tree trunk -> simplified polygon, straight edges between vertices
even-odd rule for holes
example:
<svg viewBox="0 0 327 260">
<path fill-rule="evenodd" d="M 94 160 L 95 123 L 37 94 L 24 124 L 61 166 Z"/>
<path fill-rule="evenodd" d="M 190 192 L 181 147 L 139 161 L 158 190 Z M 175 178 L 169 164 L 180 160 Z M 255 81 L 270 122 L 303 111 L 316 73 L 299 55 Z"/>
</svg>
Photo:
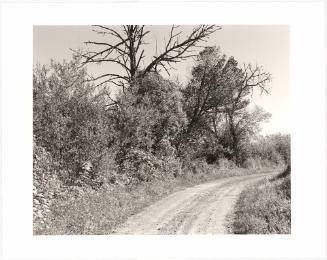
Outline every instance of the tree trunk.
<svg viewBox="0 0 327 260">
<path fill-rule="evenodd" d="M 228 113 L 229 121 L 230 132 L 231 138 L 231 145 L 233 152 L 233 160 L 236 165 L 239 166 L 240 162 L 239 153 L 239 143 L 237 134 L 235 130 L 234 123 L 234 119 L 232 113 Z"/>
</svg>

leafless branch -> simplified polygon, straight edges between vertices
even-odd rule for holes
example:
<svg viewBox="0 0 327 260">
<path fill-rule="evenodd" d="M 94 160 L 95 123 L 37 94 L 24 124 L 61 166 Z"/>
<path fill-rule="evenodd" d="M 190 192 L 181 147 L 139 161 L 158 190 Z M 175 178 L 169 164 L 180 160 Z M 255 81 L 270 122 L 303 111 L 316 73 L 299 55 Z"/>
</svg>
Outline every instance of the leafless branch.
<svg viewBox="0 0 327 260">
<path fill-rule="evenodd" d="M 194 50 L 200 42 L 205 42 L 210 35 L 222 27 L 211 25 L 200 25 L 194 28 L 190 34 L 182 41 L 178 40 L 182 33 L 177 26 L 173 25 L 171 28 L 168 41 L 165 46 L 163 52 L 157 56 L 154 56 L 151 62 L 141 68 L 142 62 L 146 56 L 145 51 L 141 46 L 146 44 L 145 36 L 151 32 L 146 30 L 144 25 L 125 25 L 121 27 L 121 31 L 116 29 L 101 25 L 93 25 L 93 31 L 102 35 L 111 37 L 111 41 L 87 41 L 85 44 L 96 48 L 96 50 L 88 51 L 81 54 L 83 59 L 83 64 L 92 64 L 113 63 L 123 68 L 127 76 L 121 76 L 106 74 L 91 79 L 95 81 L 106 79 L 98 84 L 111 83 L 116 86 L 121 86 L 123 81 L 124 88 L 131 85 L 130 83 L 137 77 L 143 77 L 150 72 L 157 72 L 163 69 L 169 76 L 169 70 L 173 68 L 173 64 L 196 56 Z M 118 79 L 121 83 L 116 83 Z"/>
</svg>

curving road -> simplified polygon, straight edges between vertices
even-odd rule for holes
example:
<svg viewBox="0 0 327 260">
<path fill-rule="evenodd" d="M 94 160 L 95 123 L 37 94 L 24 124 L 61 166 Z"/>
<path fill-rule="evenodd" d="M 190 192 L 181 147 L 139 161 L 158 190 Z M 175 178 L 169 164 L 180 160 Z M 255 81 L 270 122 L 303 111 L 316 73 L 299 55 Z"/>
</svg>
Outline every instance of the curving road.
<svg viewBox="0 0 327 260">
<path fill-rule="evenodd" d="M 188 188 L 170 195 L 164 198 L 152 205 L 146 208 L 141 212 L 132 216 L 122 225 L 113 232 L 116 234 L 206 234 L 222 234 L 227 233 L 225 225 L 226 217 L 233 209 L 235 203 L 240 193 L 247 185 L 255 182 L 277 173 L 271 172 L 269 173 L 253 174 L 253 175 L 229 177 L 217 180 L 213 182 L 203 184 Z"/>
</svg>

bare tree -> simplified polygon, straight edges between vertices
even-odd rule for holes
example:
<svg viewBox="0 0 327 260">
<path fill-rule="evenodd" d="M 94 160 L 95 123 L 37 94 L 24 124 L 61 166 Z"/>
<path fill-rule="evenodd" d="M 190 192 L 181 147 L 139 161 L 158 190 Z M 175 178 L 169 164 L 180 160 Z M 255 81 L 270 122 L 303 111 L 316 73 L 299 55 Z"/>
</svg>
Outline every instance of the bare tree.
<svg viewBox="0 0 327 260">
<path fill-rule="evenodd" d="M 93 25 L 93 31 L 99 34 L 110 36 L 110 41 L 103 42 L 93 41 L 88 41 L 84 44 L 97 48 L 97 50 L 83 52 L 81 54 L 84 59 L 82 64 L 87 64 L 94 63 L 98 64 L 103 63 L 113 63 L 118 65 L 124 70 L 125 74 L 118 74 L 109 72 L 98 76 L 90 78 L 98 86 L 108 83 L 124 88 L 130 88 L 132 82 L 138 77 L 143 77 L 150 72 L 159 72 L 162 70 L 166 71 L 168 74 L 174 63 L 180 62 L 188 58 L 196 56 L 193 49 L 201 42 L 205 42 L 212 33 L 222 28 L 214 25 L 201 25 L 194 27 L 191 33 L 182 40 L 179 39 L 182 32 L 179 26 L 172 26 L 170 32 L 168 40 L 162 52 L 158 55 L 153 56 L 150 62 L 146 65 L 141 66 L 146 56 L 144 48 L 145 43 L 145 36 L 151 32 L 143 25 L 128 25 L 122 26 L 122 31 L 117 30 L 106 26 L 98 25 Z"/>
</svg>

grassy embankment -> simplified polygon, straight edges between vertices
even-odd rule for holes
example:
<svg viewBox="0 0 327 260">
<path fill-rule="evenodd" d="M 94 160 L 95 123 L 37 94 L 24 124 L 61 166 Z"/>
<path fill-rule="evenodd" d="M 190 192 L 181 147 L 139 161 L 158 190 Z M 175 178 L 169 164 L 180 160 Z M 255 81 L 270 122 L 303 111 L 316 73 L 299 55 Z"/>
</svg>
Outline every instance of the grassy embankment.
<svg viewBox="0 0 327 260">
<path fill-rule="evenodd" d="M 271 179 L 267 179 L 255 184 L 251 185 L 241 193 L 240 197 L 236 204 L 234 213 L 231 218 L 231 223 L 229 223 L 231 233 L 238 234 L 291 234 L 291 170 L 289 166 L 285 171 Z"/>
<path fill-rule="evenodd" d="M 34 228 L 34 234 L 49 234 L 53 235 L 58 234 L 110 234 L 115 227 L 126 220 L 130 216 L 140 211 L 145 207 L 165 196 L 171 193 L 193 185 L 225 177 L 232 176 L 250 174 L 257 172 L 256 170 L 242 169 L 238 168 L 230 169 L 217 169 L 217 167 L 211 167 L 207 166 L 199 170 L 195 173 L 190 172 L 176 178 L 171 178 L 149 182 L 130 188 L 117 185 L 111 185 L 98 190 L 86 189 L 82 190 L 80 189 L 67 192 L 65 196 L 54 199 L 51 204 L 49 213 L 41 226 L 35 223 Z"/>
</svg>

